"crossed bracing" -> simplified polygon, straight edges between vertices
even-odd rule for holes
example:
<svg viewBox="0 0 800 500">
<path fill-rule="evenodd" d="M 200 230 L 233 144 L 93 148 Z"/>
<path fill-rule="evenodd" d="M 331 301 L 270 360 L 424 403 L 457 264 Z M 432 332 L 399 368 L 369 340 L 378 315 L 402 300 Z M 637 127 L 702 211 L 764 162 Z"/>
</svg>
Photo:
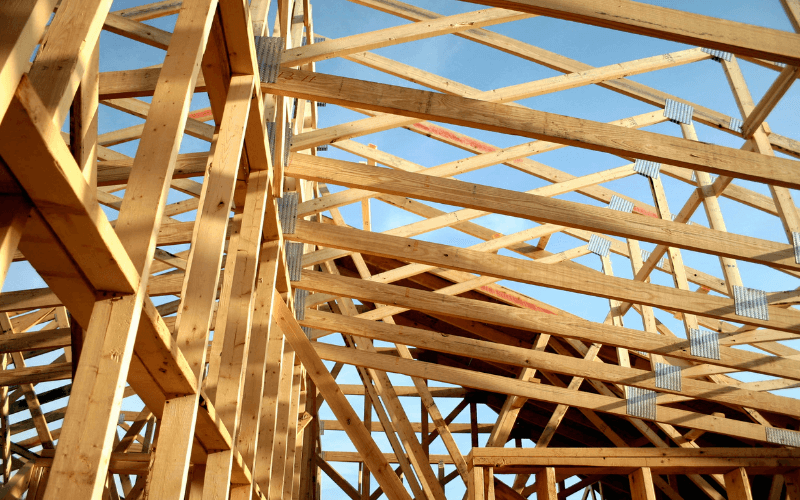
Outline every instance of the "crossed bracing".
<svg viewBox="0 0 800 500">
<path fill-rule="evenodd" d="M 789 188 L 797 187 L 793 161 L 775 157 L 773 150 L 798 157 L 797 143 L 772 132 L 764 120 L 797 76 L 792 48 L 798 36 L 759 28 L 748 40 L 731 40 L 728 25 L 671 10 L 676 20 L 708 28 L 712 38 L 678 39 L 669 26 L 646 34 L 731 52 L 781 72 L 763 99 L 753 103 L 735 57 L 719 58 L 743 116 L 733 118 L 627 80 L 627 76 L 712 58 L 696 48 L 597 69 L 483 29 L 488 25 L 531 17 L 514 9 L 638 32 L 652 13 L 627 1 L 640 17 L 610 25 L 589 8 L 572 2 L 503 2 L 511 11 L 492 9 L 446 17 L 396 2 L 359 2 L 418 22 L 340 39 L 316 39 L 309 2 L 279 1 L 275 32 L 288 40 L 276 82 L 259 84 L 252 35 L 265 32 L 269 2 L 168 1 L 109 13 L 110 2 L 67 0 L 46 27 L 54 1 L 44 0 L 3 6 L 22 20 L 2 39 L 3 185 L 3 279 L 11 260 L 31 262 L 49 288 L 0 294 L 3 346 L 4 495 L 53 498 L 61 492 L 88 497 L 180 496 L 187 486 L 193 496 L 307 496 L 322 470 L 352 498 L 409 496 L 389 466 L 396 462 L 415 497 L 443 498 L 446 483 L 459 476 L 478 498 L 471 466 L 452 434 L 466 431 L 438 409 L 431 379 L 463 386 L 471 391 L 456 410 L 470 406 L 472 443 L 486 430 L 490 447 L 529 437 L 542 449 L 550 445 L 687 448 L 793 442 L 797 403 L 766 391 L 797 385 L 797 351 L 779 342 L 796 336 L 795 291 L 766 294 L 768 319 L 738 315 L 734 288 L 744 285 L 735 262 L 744 259 L 797 276 L 793 237 L 800 229 Z M 365 51 L 442 34 L 455 34 L 564 72 L 569 75 L 483 92 Z M 512 101 L 594 83 L 660 107 L 689 103 L 695 120 L 747 139 L 742 151 L 699 143 L 693 125 L 681 123 L 682 140 L 637 130 L 669 119 L 662 110 L 604 124 L 530 111 Z M 647 469 L 629 483 L 603 476 L 608 494 L 652 495 L 653 485 L 673 499 L 700 491 L 712 498 L 747 494 L 747 472 L 665 479 Z M 429 169 L 350 139 L 399 126 L 477 154 Z M 97 74 L 97 39 L 101 28 L 168 51 L 162 67 Z M 673 219 L 659 176 L 647 177 L 653 202 L 632 199 L 599 185 L 635 174 L 634 159 L 661 162 L 661 172 L 696 188 Z M 592 323 L 496 283 L 506 279 L 607 298 L 611 309 L 604 325 Z M 627 165 L 578 178 L 530 159 L 532 155 L 575 145 L 626 157 Z M 758 240 L 726 232 L 719 195 L 781 218 L 787 243 Z M 452 176 L 501 163 L 553 183 L 528 194 L 456 182 Z M 314 73 L 314 62 L 339 56 L 449 95 Z M 350 457 L 319 449 L 319 406 L 325 401 L 359 452 Z M 425 219 L 381 234 L 370 231 L 370 198 L 404 209 Z M 502 132 L 537 140 L 503 150 L 422 119 Z M 526 488 L 527 472 L 518 473 L 512 487 L 493 481 L 487 495 L 550 495 L 556 476 L 547 471 Z M 364 384 L 365 414 L 357 415 L 334 378 L 343 364 L 355 365 Z M 497 212 L 542 223 L 531 230 L 505 236 L 468 220 Z M 356 122 L 317 129 L 317 101 L 343 105 L 372 116 Z M 446 226 L 485 241 L 465 250 L 409 239 Z M 97 103 L 143 118 L 145 124 L 97 134 Z M 287 190 L 300 195 L 296 230 L 283 235 L 275 202 Z M 720 256 L 722 272 L 705 273 L 683 265 L 681 248 Z M 689 339 L 702 327 L 718 332 L 718 359 L 691 352 Z M 632 415 L 627 402 L 631 388 L 658 392 L 652 415 Z M 573 191 L 611 205 L 627 200 L 630 214 L 549 198 Z M 302 278 L 291 283 L 283 240 L 304 243 Z M 315 148 L 326 143 L 366 159 L 367 166 L 321 158 Z M 328 463 L 357 460 L 363 468 L 357 490 Z M 589 243 L 557 254 L 546 251 L 549 238 L 559 232 Z M 635 280 L 614 278 L 608 251 L 629 258 Z M 210 142 L 210 153 L 176 154 L 183 134 Z M 687 335 L 677 336 L 655 318 L 653 306 L 681 318 Z M 680 388 L 660 386 L 658 364 L 681 368 Z M 362 203 L 362 231 L 349 226 L 337 208 Z M 399 396 L 418 396 L 425 418 L 413 425 Z M 175 36 L 141 21 L 178 12 Z M 146 405 L 143 411 L 117 418 L 122 398 L 137 395 Z M 775 381 L 744 384 L 724 374 L 739 371 L 769 374 Z M 769 184 L 771 198 L 730 183 L 736 177 Z M 294 289 L 314 291 L 298 328 Z M 50 429 L 66 412 L 41 410 L 41 403 L 72 400 L 62 428 Z M 498 411 L 496 423 L 477 423 L 477 400 Z M 571 261 L 594 251 L 601 256 L 601 273 Z M 643 330 L 623 328 L 623 316 L 632 307 L 642 318 Z M 191 95 L 206 91 L 212 107 L 190 112 Z M 35 384 L 75 377 L 74 384 L 38 393 Z M 385 372 L 410 375 L 414 388 L 393 387 Z M 133 140 L 141 141 L 134 159 L 109 148 Z M 673 277 L 674 289 L 647 282 L 655 269 Z M 435 461 L 428 449 L 438 434 L 449 454 Z M 780 496 L 784 477 L 752 485 Z M 702 204 L 711 228 L 686 224 Z M 371 440 L 374 431 L 386 431 L 393 457 Z M 416 200 L 445 202 L 464 208 L 449 214 Z M 345 348 L 318 341 L 333 332 L 344 334 Z M 24 363 L 55 351 L 64 353 L 45 366 Z M 440 460 L 456 467 L 448 476 L 427 466 Z M 44 45 L 31 66 L 27 61 L 40 39 L 66 43 Z M 97 204 L 120 212 L 112 227 Z M 11 425 L 9 416 L 26 409 L 31 419 Z M 170 188 L 191 198 L 167 205 Z M 189 243 L 190 249 L 175 254 L 159 247 Z M 58 131 L 69 111 L 72 117 L 68 138 Z M 16 443 L 10 436 L 32 429 L 37 435 Z M 657 244 L 649 256 L 641 254 L 639 240 Z M 179 223 L 174 217 L 194 210 L 197 220 Z M 599 478 L 585 473 L 578 485 L 592 486 Z M 505 248 L 528 260 L 494 255 Z M 372 347 L 372 339 L 395 344 L 393 349 Z M 178 297 L 155 307 L 149 297 Z M 730 348 L 747 343 L 767 354 Z M 330 195 L 326 183 L 350 188 Z M 52 57 L 68 61 L 57 68 L 45 63 Z M 276 124 L 272 142 L 264 122 Z M 785 0 L 794 24 L 795 2 Z M 370 493 L 370 471 L 380 486 Z M 337 362 L 331 372 L 320 359 Z"/>
</svg>

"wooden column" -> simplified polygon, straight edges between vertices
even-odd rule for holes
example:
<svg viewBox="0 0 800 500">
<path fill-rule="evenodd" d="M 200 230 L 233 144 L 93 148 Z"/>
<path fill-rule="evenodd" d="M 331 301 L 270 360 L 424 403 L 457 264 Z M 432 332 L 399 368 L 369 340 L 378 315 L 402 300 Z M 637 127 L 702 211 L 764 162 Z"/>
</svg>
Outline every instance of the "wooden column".
<svg viewBox="0 0 800 500">
<path fill-rule="evenodd" d="M 536 474 L 536 486 L 537 500 L 557 500 L 555 468 L 547 467 Z"/>
<path fill-rule="evenodd" d="M 753 500 L 751 489 L 747 473 L 744 467 L 740 467 L 725 474 L 725 484 L 729 500 Z"/>
<path fill-rule="evenodd" d="M 212 144 L 211 159 L 216 159 L 216 169 L 207 170 L 192 239 L 192 244 L 181 294 L 182 300 L 176 321 L 177 341 L 199 382 L 205 364 L 208 336 L 218 284 L 230 209 L 244 136 L 243 124 L 248 116 L 249 98 L 252 89 L 253 77 L 244 76 L 232 79 L 218 136 Z M 185 488 L 199 395 L 199 386 L 197 393 L 167 400 L 160 424 L 160 439 L 151 458 L 152 466 L 147 481 L 148 496 L 177 499 Z"/>
<path fill-rule="evenodd" d="M 645 467 L 636 470 L 628 476 L 633 500 L 655 500 L 656 496 L 651 472 L 649 467 Z"/>
<path fill-rule="evenodd" d="M 0 213 L 0 289 L 1 289 L 21 237 L 31 209 L 30 205 L 23 196 L 18 196 L 0 195 L 0 205 L 3 209 Z M 0 163 L 0 176 L 3 176 L 3 167 Z"/>
</svg>

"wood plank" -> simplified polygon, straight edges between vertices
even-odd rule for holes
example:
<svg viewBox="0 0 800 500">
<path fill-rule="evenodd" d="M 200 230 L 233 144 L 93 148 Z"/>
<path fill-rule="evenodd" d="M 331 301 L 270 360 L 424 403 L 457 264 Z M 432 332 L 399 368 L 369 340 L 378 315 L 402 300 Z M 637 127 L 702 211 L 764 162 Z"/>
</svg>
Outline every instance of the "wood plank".
<svg viewBox="0 0 800 500">
<path fill-rule="evenodd" d="M 482 373 L 460 368 L 455 368 L 432 363 L 407 360 L 388 355 L 373 353 L 325 344 L 319 343 L 315 348 L 318 355 L 323 359 L 366 367 L 414 377 L 425 378 L 500 394 L 504 394 L 607 413 L 623 417 L 628 417 L 626 401 L 614 395 L 602 395 L 586 392 L 579 392 L 556 386 L 544 386 L 521 381 L 502 376 Z M 765 426 L 697 413 L 663 406 L 659 406 L 654 421 L 658 422 L 695 428 L 744 439 L 767 442 Z M 502 451 L 508 448 L 494 448 Z"/>
<path fill-rule="evenodd" d="M 31 209 L 29 202 L 23 197 L 18 195 L 0 195 L 0 203 L 4 208 L 0 216 L 0 289 L 2 287 L 14 255 L 20 240 Z"/>
<path fill-rule="evenodd" d="M 585 2 L 577 0 L 465 0 L 471 2 L 505 8 L 634 33 L 694 45 L 800 66 L 800 35 L 757 26 L 631 1 L 590 0 Z"/>
<path fill-rule="evenodd" d="M 572 73 L 592 69 L 592 66 L 561 55 L 485 29 L 478 29 L 459 33 L 455 35 L 499 50 L 564 73 Z M 734 134 L 739 133 L 728 128 L 731 117 L 692 102 L 628 79 L 619 79 L 597 84 L 600 86 L 629 97 L 663 108 L 667 99 L 675 100 L 693 107 L 694 111 L 693 119 L 710 126 Z M 358 0 L 357 3 L 412 21 L 419 21 L 425 19 L 436 19 L 442 16 L 433 12 L 395 0 L 390 3 L 378 0 Z M 800 145 L 788 138 L 772 133 L 769 140 L 776 149 L 799 158 Z"/>
<path fill-rule="evenodd" d="M 29 69 L 28 62 L 45 29 L 57 0 L 11 0 L 3 3 L 0 12 L 2 12 L 0 30 L 4 35 L 0 44 L 0 101 L 0 121 L 12 99 L 16 88 L 22 75 Z"/>
<path fill-rule="evenodd" d="M 797 334 L 796 312 L 773 306 L 769 308 L 770 321 L 763 321 L 736 315 L 733 300 L 726 298 L 708 295 L 700 296 L 693 292 L 626 279 L 601 275 L 590 270 L 574 269 L 518 259 L 479 251 L 420 241 L 401 237 L 297 220 L 295 233 L 287 238 L 333 248 L 345 248 L 367 254 L 378 255 L 434 266 L 460 270 L 505 279 L 572 291 L 621 300 L 631 300 L 638 303 L 765 327 Z"/>
<path fill-rule="evenodd" d="M 192 236 L 192 244 L 181 292 L 182 302 L 176 319 L 178 344 L 187 357 L 190 368 L 199 381 L 205 364 L 207 340 L 216 299 L 229 216 L 244 139 L 242 124 L 247 120 L 253 83 L 253 76 L 243 76 L 232 79 L 219 132 L 212 144 L 209 160 L 215 166 L 207 170 L 201 194 L 200 207 Z M 171 400 L 169 413 L 161 420 L 161 426 L 168 430 L 164 435 L 171 441 L 169 446 L 157 448 L 153 464 L 152 478 L 147 487 L 148 494 L 159 496 L 177 495 L 185 488 L 185 470 L 188 465 L 195 431 L 186 419 L 193 421 L 198 410 L 198 393 L 183 397 Z"/>
<path fill-rule="evenodd" d="M 742 135 L 746 138 L 750 138 L 762 124 L 791 86 L 800 74 L 800 69 L 793 66 L 786 66 L 782 71 L 753 110 L 747 115 L 742 126 Z"/>
<path fill-rule="evenodd" d="M 56 129 L 60 129 L 68 114 L 70 106 L 81 82 L 83 74 L 90 66 L 104 20 L 108 14 L 112 0 L 84 0 L 80 2 L 69 2 L 60 7 L 49 26 L 35 59 L 28 73 L 29 78 L 44 106 L 45 114 L 51 118 Z"/>
<path fill-rule="evenodd" d="M 281 95 L 354 107 L 436 121 L 544 140 L 630 157 L 653 161 L 761 182 L 797 188 L 800 184 L 792 175 L 795 170 L 794 161 L 776 158 L 766 158 L 759 154 L 708 144 L 701 144 L 653 133 L 622 128 L 586 120 L 419 90 L 285 68 L 279 73 L 276 83 L 261 83 L 262 90 Z"/>
<path fill-rule="evenodd" d="M 799 269 L 791 246 L 673 221 L 647 218 L 563 200 L 547 199 L 549 189 L 559 194 L 571 186 L 567 183 L 540 188 L 534 194 L 477 185 L 461 181 L 392 170 L 339 160 L 299 155 L 293 157 L 287 171 L 290 176 L 360 188 L 368 185 L 371 190 L 450 204 L 481 211 L 504 214 L 536 221 L 562 225 L 657 243 L 761 263 L 786 269 Z M 720 248 L 728 243 L 735 248 L 729 251 Z M 583 177 L 571 181 L 579 186 Z"/>
<path fill-rule="evenodd" d="M 791 399 L 732 386 L 727 388 L 724 396 L 714 383 L 683 377 L 682 391 L 670 391 L 658 387 L 655 382 L 655 374 L 651 371 L 605 364 L 543 352 L 543 348 L 535 350 L 479 340 L 450 336 L 445 341 L 429 331 L 408 327 L 402 327 L 355 318 L 349 318 L 319 311 L 307 310 L 305 319 L 300 321 L 301 325 L 324 330 L 336 331 L 387 342 L 402 343 L 420 348 L 503 364 L 507 364 L 524 368 L 600 380 L 611 383 L 633 386 L 655 391 L 686 395 L 694 398 L 740 405 L 747 404 L 767 411 L 795 415 L 799 414 L 800 406 Z M 505 441 L 501 440 L 495 446 L 502 446 Z"/>
<path fill-rule="evenodd" d="M 133 97 L 141 97 L 152 96 L 155 90 L 157 82 L 160 76 L 161 68 L 144 68 L 107 72 L 103 72 L 99 74 L 99 100 L 118 98 Z M 194 90 L 196 92 L 204 92 L 207 90 L 203 75 L 198 75 Z"/>
<path fill-rule="evenodd" d="M 73 402 L 69 407 L 51 472 L 45 500 L 73 494 L 87 498 L 99 498 L 102 493 L 106 465 L 112 446 L 112 432 L 116 425 L 115 415 L 121 402 L 123 384 L 132 354 L 158 231 L 190 101 L 213 14 L 214 0 L 185 1 L 175 29 L 181 36 L 173 37 L 151 105 L 159 111 L 149 116 L 137 153 L 132 176 L 126 189 L 125 198 L 115 229 L 124 245 L 123 253 L 130 256 L 134 267 L 143 277 L 135 295 L 118 300 L 106 299 L 95 304 L 71 398 Z M 85 415 L 89 407 L 94 410 Z M 81 460 L 73 459 L 77 453 Z"/>
<path fill-rule="evenodd" d="M 745 468 L 739 467 L 725 474 L 725 485 L 729 500 L 752 500 L 753 498 L 748 477 Z"/>
<path fill-rule="evenodd" d="M 329 40 L 285 50 L 281 58 L 281 66 L 286 67 L 293 67 L 379 48 L 457 32 L 492 25 L 529 18 L 530 16 L 502 9 L 486 9 L 445 17 L 432 22 L 426 21 L 394 27 L 346 37 L 334 40 Z"/>
<path fill-rule="evenodd" d="M 34 204 L 95 288 L 102 291 L 131 293 L 138 287 L 139 281 L 137 270 L 127 256 L 124 247 L 92 193 L 68 147 L 61 139 L 59 131 L 27 78 L 23 79 L 0 127 L 0 153 Z M 27 144 L 23 149 L 19 144 Z"/>
<path fill-rule="evenodd" d="M 587 342 L 621 347 L 722 366 L 727 365 L 737 366 L 741 370 L 794 379 L 800 376 L 795 360 L 763 355 L 737 349 L 720 347 L 721 360 L 692 356 L 689 352 L 689 343 L 683 339 L 671 339 L 630 329 L 595 323 L 575 317 L 562 317 L 541 311 L 511 307 L 391 285 L 380 284 L 358 279 L 327 275 L 319 272 L 303 271 L 303 279 L 295 286 L 313 291 L 330 293 L 373 302 L 397 305 L 424 312 L 455 317 L 473 321 L 508 326 L 538 333 L 544 332 L 567 338 L 574 338 Z"/>
<path fill-rule="evenodd" d="M 537 499 L 546 500 L 557 500 L 558 496 L 556 490 L 556 470 L 552 467 L 545 467 L 543 471 L 536 474 Z"/>
<path fill-rule="evenodd" d="M 273 312 L 287 339 L 292 345 L 321 393 L 341 424 L 346 427 L 348 435 L 365 462 L 387 496 L 390 500 L 410 499 L 409 495 L 366 429 L 361 422 L 357 414 L 342 393 L 303 332 L 282 300 L 274 300 Z"/>
<path fill-rule="evenodd" d="M 656 500 L 656 495 L 653 483 L 652 473 L 648 467 L 644 467 L 636 470 L 628 476 L 633 500 Z"/>
</svg>

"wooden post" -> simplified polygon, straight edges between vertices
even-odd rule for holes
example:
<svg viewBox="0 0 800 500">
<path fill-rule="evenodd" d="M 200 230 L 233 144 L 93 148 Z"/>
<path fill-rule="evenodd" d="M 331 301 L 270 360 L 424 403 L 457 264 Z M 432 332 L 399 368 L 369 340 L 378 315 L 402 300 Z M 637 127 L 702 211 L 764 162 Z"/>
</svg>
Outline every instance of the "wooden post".
<svg viewBox="0 0 800 500">
<path fill-rule="evenodd" d="M 729 500 L 753 500 L 751 489 L 747 473 L 744 467 L 739 467 L 725 474 L 725 484 Z"/>
<path fill-rule="evenodd" d="M 628 476 L 633 500 L 655 500 L 656 496 L 651 472 L 649 467 L 645 467 L 636 470 Z"/>
<path fill-rule="evenodd" d="M 538 500 L 557 500 L 555 467 L 546 467 L 540 472 L 536 473 L 536 491 Z"/>
</svg>

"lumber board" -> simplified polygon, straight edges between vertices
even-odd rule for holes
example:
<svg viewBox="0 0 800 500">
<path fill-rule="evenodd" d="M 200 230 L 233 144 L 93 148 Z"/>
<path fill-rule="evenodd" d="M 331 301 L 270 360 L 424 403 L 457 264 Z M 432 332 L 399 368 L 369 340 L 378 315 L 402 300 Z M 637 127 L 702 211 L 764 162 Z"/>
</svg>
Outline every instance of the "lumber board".
<svg viewBox="0 0 800 500">
<path fill-rule="evenodd" d="M 29 80 L 23 78 L 0 126 L 0 152 L 17 180 L 96 290 L 131 294 L 138 286 L 139 277 L 119 238 L 109 223 L 67 146 L 60 138 L 60 134 Z"/>
<path fill-rule="evenodd" d="M 632 130 L 592 121 L 460 97 L 324 74 L 284 68 L 279 74 L 276 83 L 261 83 L 263 91 L 291 97 L 319 101 L 459 125 L 560 143 L 628 157 L 632 157 L 718 174 L 793 188 L 800 187 L 795 175 L 795 161 L 719 146 L 691 141 L 644 131 Z"/>
<path fill-rule="evenodd" d="M 303 363 L 308 373 L 342 425 L 347 429 L 347 433 L 371 472 L 383 489 L 388 498 L 411 500 L 409 495 L 366 429 L 349 403 L 341 392 L 312 345 L 307 339 L 283 301 L 275 299 L 273 307 L 273 312 L 288 342 L 292 344 L 297 355 Z M 348 349 L 347 352 L 361 352 Z"/>
<path fill-rule="evenodd" d="M 425 330 L 376 322 L 318 311 L 307 310 L 305 319 L 298 322 L 304 326 L 350 334 L 383 341 L 409 345 L 426 349 L 499 363 L 600 380 L 607 382 L 644 388 L 650 390 L 680 394 L 695 398 L 741 405 L 746 404 L 758 409 L 795 416 L 800 415 L 800 404 L 793 399 L 731 387 L 724 394 L 716 384 L 684 377 L 681 392 L 657 387 L 654 372 L 609 364 L 600 364 L 596 362 L 491 342 L 444 335 Z"/>
<path fill-rule="evenodd" d="M 542 196 L 441 178 L 377 167 L 339 160 L 303 155 L 292 156 L 286 172 L 289 176 L 371 190 L 454 205 L 533 220 L 537 222 L 557 224 L 687 249 L 730 257 L 788 269 L 800 269 L 791 246 L 692 225 L 652 218 L 647 218 L 563 200 L 550 199 Z"/>
<path fill-rule="evenodd" d="M 637 303 L 759 326 L 798 334 L 798 312 L 774 306 L 769 307 L 770 321 L 765 321 L 736 315 L 734 301 L 728 298 L 708 295 L 700 297 L 695 292 L 610 276 L 605 276 L 588 269 L 562 267 L 474 250 L 348 228 L 297 220 L 295 233 L 286 238 L 331 248 L 336 248 L 399 259 L 416 263 L 475 273 L 499 278 Z M 614 217 L 617 212 L 607 211 Z"/>
<path fill-rule="evenodd" d="M 408 360 L 389 355 L 374 353 L 319 343 L 314 348 L 321 359 L 356 365 L 375 369 L 498 393 L 519 396 L 524 398 L 571 406 L 627 417 L 626 401 L 617 397 L 574 391 L 560 387 L 535 384 L 506 377 L 446 366 L 427 362 Z M 663 423 L 680 425 L 712 432 L 763 442 L 767 442 L 765 427 L 760 425 L 696 413 L 659 405 L 654 421 Z"/>
<path fill-rule="evenodd" d="M 800 36 L 792 33 L 682 11 L 628 0 L 464 0 L 469 2 L 495 6 L 618 30 L 745 55 L 800 66 Z"/>
<path fill-rule="evenodd" d="M 397 305 L 424 312 L 515 328 L 538 333 L 543 332 L 562 337 L 652 353 L 721 366 L 731 366 L 743 371 L 751 371 L 796 380 L 800 377 L 800 363 L 795 360 L 724 347 L 720 347 L 720 360 L 712 359 L 691 355 L 689 341 L 679 338 L 671 338 L 621 327 L 595 323 L 576 317 L 564 317 L 537 310 L 519 308 L 433 293 L 394 285 L 389 285 L 340 276 L 332 276 L 317 272 L 303 270 L 303 279 L 295 284 L 300 288 L 379 303 Z"/>
</svg>

